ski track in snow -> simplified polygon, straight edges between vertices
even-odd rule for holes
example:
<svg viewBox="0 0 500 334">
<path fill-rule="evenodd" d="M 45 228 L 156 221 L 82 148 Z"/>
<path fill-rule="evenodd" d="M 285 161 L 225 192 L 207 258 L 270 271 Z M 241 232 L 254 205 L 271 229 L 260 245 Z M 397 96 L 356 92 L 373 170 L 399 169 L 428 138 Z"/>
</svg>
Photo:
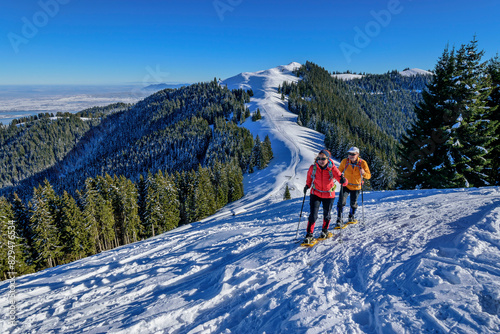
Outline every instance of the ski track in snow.
<svg viewBox="0 0 500 334">
<path fill-rule="evenodd" d="M 7 324 L 9 282 L 0 282 L 0 333 L 383 333 L 498 333 L 500 329 L 500 188 L 368 192 L 364 193 L 365 228 L 360 223 L 342 230 L 342 243 L 332 239 L 324 241 L 310 249 L 300 248 L 295 239 L 303 195 L 306 171 L 324 140 L 321 135 L 297 126 L 293 114 L 287 112 L 275 89 L 284 80 L 298 80 L 288 71 L 293 64 L 271 70 L 244 74 L 227 80 L 228 85 L 252 85 L 255 95 L 249 105 L 252 111 L 260 108 L 264 119 L 253 123 L 249 120 L 243 124 L 263 140 L 266 134 L 270 135 L 275 156 L 269 168 L 245 177 L 245 197 L 203 221 L 187 225 L 147 240 L 128 245 L 68 264 L 16 279 L 17 326 Z M 293 187 L 292 200 L 281 201 L 286 182 Z M 304 234 L 309 208 L 306 202 L 300 226 L 300 238 Z M 231 214 L 242 207 L 246 209 L 236 216 Z"/>
</svg>

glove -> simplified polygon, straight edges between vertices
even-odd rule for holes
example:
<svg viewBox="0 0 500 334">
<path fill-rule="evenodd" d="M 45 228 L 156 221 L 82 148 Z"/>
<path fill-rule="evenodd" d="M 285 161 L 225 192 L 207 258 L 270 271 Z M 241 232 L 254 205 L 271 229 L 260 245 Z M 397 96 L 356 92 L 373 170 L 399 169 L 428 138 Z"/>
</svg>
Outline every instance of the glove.
<svg viewBox="0 0 500 334">
<path fill-rule="evenodd" d="M 304 194 L 306 194 L 306 193 L 309 188 L 309 186 L 305 185 L 304 190 Z"/>
<path fill-rule="evenodd" d="M 342 175 L 340 178 L 340 183 L 341 185 L 345 184 L 346 180 L 344 176 Z"/>
</svg>

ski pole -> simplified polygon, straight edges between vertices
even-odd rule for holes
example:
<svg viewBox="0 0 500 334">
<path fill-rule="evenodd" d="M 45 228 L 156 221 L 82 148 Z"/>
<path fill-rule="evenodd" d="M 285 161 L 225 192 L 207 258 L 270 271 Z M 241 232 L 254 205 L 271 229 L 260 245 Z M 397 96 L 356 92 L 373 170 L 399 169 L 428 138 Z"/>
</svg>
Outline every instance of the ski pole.
<svg viewBox="0 0 500 334">
<path fill-rule="evenodd" d="M 361 187 L 362 203 L 362 224 L 364 229 L 366 227 L 365 224 L 364 206 L 364 202 L 363 189 L 364 181 L 363 183 L 363 179 L 362 177 Z"/>
<path fill-rule="evenodd" d="M 304 194 L 303 201 L 300 213 L 299 220 L 297 228 L 296 236 L 296 240 L 298 240 L 298 233 L 300 225 L 300 223 L 302 215 L 304 205 L 306 196 L 306 191 Z"/>
</svg>

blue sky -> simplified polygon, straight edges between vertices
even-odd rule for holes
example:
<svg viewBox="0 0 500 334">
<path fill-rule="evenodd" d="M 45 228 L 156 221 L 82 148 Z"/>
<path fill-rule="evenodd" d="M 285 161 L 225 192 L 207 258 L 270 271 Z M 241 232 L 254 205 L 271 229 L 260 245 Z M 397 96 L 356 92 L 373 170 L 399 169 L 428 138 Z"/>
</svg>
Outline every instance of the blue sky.
<svg viewBox="0 0 500 334">
<path fill-rule="evenodd" d="M 485 61 L 500 52 L 500 2 L 496 0 L 382 0 L 275 1 L 227 0 L 185 0 L 181 1 L 157 0 L 134 1 L 130 0 L 0 0 L 0 84 L 116 84 L 168 82 L 196 82 L 229 77 L 245 71 L 257 71 L 296 61 L 303 63 L 309 59 L 330 71 L 342 71 L 382 73 L 395 69 L 413 68 L 432 69 L 447 44 L 457 47 L 468 42 L 476 35 L 480 48 L 485 50 Z"/>
</svg>

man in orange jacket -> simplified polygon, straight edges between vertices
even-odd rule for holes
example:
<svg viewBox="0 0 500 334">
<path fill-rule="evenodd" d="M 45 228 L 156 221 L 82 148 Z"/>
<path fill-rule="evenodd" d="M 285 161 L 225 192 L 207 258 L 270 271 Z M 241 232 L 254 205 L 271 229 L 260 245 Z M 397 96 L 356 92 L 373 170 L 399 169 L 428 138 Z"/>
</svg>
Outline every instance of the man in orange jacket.
<svg viewBox="0 0 500 334">
<path fill-rule="evenodd" d="M 347 198 L 350 194 L 350 210 L 348 224 L 354 224 L 358 221 L 354 218 L 357 207 L 357 200 L 360 193 L 363 182 L 363 179 L 371 179 L 371 174 L 368 165 L 365 160 L 361 159 L 359 156 L 359 149 L 356 147 L 351 147 L 348 152 L 348 158 L 343 159 L 339 167 L 340 172 L 349 180 L 348 185 L 341 189 L 337 206 L 337 222 L 335 228 L 340 228 L 342 223 L 341 220 L 341 215 L 343 208 L 346 204 Z"/>
<path fill-rule="evenodd" d="M 345 186 L 348 184 L 348 179 L 344 178 L 333 162 L 330 156 L 330 152 L 326 150 L 321 150 L 315 160 L 315 164 L 311 165 L 308 171 L 306 183 L 304 190 L 304 195 L 310 187 L 311 188 L 310 197 L 310 213 L 304 243 L 309 243 L 312 241 L 314 228 L 318 215 L 320 205 L 323 205 L 323 224 L 320 238 L 326 238 L 331 218 L 331 211 L 335 197 L 335 180 Z"/>
</svg>

